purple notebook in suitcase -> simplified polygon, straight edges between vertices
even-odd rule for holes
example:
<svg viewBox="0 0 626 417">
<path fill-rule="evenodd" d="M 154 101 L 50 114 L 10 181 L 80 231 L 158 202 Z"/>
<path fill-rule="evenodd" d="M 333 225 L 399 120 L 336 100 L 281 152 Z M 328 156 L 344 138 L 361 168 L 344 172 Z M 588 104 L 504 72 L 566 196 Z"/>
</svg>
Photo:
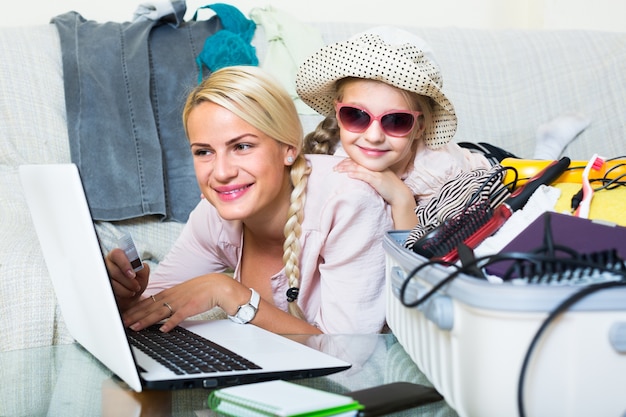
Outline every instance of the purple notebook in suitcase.
<svg viewBox="0 0 626 417">
<path fill-rule="evenodd" d="M 546 217 L 549 217 L 549 222 L 552 232 L 554 244 L 562 245 L 581 253 L 590 253 L 613 249 L 617 251 L 620 258 L 626 259 L 626 227 L 604 222 L 591 220 L 553 212 L 547 212 L 541 215 L 508 244 L 504 247 L 500 253 L 519 252 L 530 252 L 544 245 L 544 234 Z M 486 269 L 489 274 L 500 276 L 505 274 L 512 262 L 508 261 L 502 261 L 487 266 Z M 557 252 L 557 256 L 566 256 L 565 254 Z"/>
</svg>

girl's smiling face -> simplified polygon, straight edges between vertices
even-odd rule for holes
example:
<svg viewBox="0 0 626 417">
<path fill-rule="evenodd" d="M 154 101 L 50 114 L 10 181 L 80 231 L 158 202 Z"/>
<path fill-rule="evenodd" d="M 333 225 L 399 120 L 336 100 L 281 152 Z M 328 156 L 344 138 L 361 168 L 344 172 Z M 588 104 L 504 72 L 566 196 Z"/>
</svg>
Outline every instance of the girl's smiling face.
<svg viewBox="0 0 626 417">
<path fill-rule="evenodd" d="M 408 166 L 412 161 L 416 148 L 415 139 L 424 130 L 420 118 L 416 123 L 416 128 L 405 135 L 400 137 L 387 135 L 382 129 L 379 121 L 374 120 L 368 128 L 361 133 L 352 132 L 342 126 L 341 121 L 338 117 L 341 144 L 344 150 L 353 161 L 369 170 L 378 172 L 389 169 L 401 177 L 406 171 Z M 377 116 L 392 111 L 409 111 L 414 110 L 401 90 L 382 82 L 364 79 L 353 79 L 344 82 L 340 90 L 340 100 L 343 104 L 354 105 L 367 110 L 372 115 Z"/>
<path fill-rule="evenodd" d="M 282 215 L 281 221 L 284 223 L 288 206 L 291 187 L 286 159 L 295 156 L 293 149 L 278 142 L 247 123 L 230 111 L 216 104 L 209 102 L 202 102 L 190 111 L 187 121 L 187 131 L 193 158 L 197 181 L 204 196 L 218 211 L 220 216 L 227 220 L 257 221 L 268 222 L 277 215 Z"/>
</svg>

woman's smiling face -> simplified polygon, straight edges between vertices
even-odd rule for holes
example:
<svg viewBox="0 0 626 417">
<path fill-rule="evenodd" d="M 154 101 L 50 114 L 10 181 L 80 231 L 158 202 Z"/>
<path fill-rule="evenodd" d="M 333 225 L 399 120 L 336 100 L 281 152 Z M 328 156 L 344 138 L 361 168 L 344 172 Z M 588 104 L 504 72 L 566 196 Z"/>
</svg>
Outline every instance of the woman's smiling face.
<svg viewBox="0 0 626 417">
<path fill-rule="evenodd" d="M 350 158 L 358 164 L 372 171 L 382 171 L 388 168 L 400 175 L 404 174 L 407 166 L 414 156 L 412 146 L 416 135 L 416 129 L 400 137 L 388 135 L 382 130 L 379 121 L 373 121 L 369 127 L 361 133 L 352 132 L 342 126 L 341 120 L 339 120 L 341 145 Z M 354 79 L 346 82 L 342 87 L 340 101 L 345 104 L 354 105 L 364 109 L 375 116 L 392 111 L 413 111 L 404 94 L 398 89 L 382 82 L 364 79 Z"/>
<path fill-rule="evenodd" d="M 252 126 L 227 109 L 210 102 L 202 102 L 190 111 L 187 121 L 187 128 L 197 181 L 204 196 L 218 211 L 221 217 L 227 220 L 239 220 L 246 221 L 256 218 L 260 221 L 267 221 L 278 213 L 284 213 L 289 205 L 289 197 L 291 190 L 288 167 L 286 161 L 293 151 L 290 147 L 281 144 Z"/>
</svg>

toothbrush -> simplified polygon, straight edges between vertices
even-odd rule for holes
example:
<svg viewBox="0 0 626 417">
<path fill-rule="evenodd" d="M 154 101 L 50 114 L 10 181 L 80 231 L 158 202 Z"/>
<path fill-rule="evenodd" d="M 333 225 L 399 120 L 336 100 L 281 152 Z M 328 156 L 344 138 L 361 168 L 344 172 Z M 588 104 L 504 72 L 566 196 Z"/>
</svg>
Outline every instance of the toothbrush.
<svg viewBox="0 0 626 417">
<path fill-rule="evenodd" d="M 593 154 L 582 173 L 582 199 L 575 212 L 574 211 L 574 216 L 582 218 L 588 218 L 589 214 L 591 201 L 593 197 L 594 191 L 590 184 L 589 177 L 591 171 L 599 171 L 602 167 L 605 161 L 605 159 L 595 154 Z"/>
</svg>

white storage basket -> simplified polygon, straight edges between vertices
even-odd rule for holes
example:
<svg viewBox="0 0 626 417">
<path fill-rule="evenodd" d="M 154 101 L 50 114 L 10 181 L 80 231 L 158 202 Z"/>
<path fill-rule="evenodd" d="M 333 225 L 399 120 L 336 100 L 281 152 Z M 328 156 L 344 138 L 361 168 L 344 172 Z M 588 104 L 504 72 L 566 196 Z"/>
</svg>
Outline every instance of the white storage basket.
<svg viewBox="0 0 626 417">
<path fill-rule="evenodd" d="M 461 417 L 518 417 L 517 392 L 521 366 L 532 339 L 549 312 L 577 289 L 571 287 L 495 284 L 466 275 L 460 275 L 417 308 L 406 307 L 399 299 L 400 289 L 411 271 L 427 260 L 402 246 L 408 232 L 394 231 L 387 234 L 384 244 L 387 258 L 387 318 L 390 328 L 418 366 Z M 617 287 L 592 294 L 575 304 L 547 328 L 531 356 L 524 383 L 524 409 L 527 417 L 594 416 L 626 417 L 626 287 Z M 413 301 L 449 275 L 452 269 L 433 264 L 421 269 L 406 287 L 404 301 Z"/>
</svg>

